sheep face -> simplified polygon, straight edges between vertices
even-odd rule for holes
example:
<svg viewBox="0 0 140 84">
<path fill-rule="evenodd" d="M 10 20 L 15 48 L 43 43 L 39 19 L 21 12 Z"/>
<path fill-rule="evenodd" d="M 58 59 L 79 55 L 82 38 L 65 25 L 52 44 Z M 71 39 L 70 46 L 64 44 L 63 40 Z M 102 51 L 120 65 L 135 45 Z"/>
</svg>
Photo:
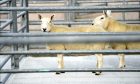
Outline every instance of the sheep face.
<svg viewBox="0 0 140 84">
<path fill-rule="evenodd" d="M 94 22 L 94 25 L 100 26 L 104 28 L 106 28 L 106 27 L 108 24 L 108 19 L 111 15 L 111 11 L 109 10 L 105 11 L 103 11 L 103 15 L 99 16 L 95 18 L 93 24 Z"/>
<path fill-rule="evenodd" d="M 94 20 L 94 25 L 102 26 L 102 28 L 106 19 L 106 16 L 104 15 L 103 15 L 96 17 Z"/>
<path fill-rule="evenodd" d="M 40 20 L 41 20 L 41 31 L 46 32 L 50 32 L 51 30 L 51 22 L 53 18 L 53 16 L 50 17 L 52 18 L 44 17 L 40 16 L 42 15 L 38 15 Z"/>
</svg>

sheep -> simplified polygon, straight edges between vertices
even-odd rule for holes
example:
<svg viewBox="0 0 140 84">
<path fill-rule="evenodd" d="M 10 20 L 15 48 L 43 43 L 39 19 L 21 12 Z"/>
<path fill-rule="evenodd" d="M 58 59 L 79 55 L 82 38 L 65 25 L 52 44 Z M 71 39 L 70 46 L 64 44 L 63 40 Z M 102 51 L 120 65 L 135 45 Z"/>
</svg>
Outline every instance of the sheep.
<svg viewBox="0 0 140 84">
<path fill-rule="evenodd" d="M 95 18 L 94 21 L 94 25 L 97 25 L 103 27 L 106 31 L 111 32 L 129 32 L 140 31 L 140 25 L 132 25 L 123 23 L 116 20 L 111 17 L 111 10 L 110 10 L 105 11 L 107 12 L 103 11 L 104 14 Z M 133 49 L 140 49 L 140 42 L 132 42 L 134 43 L 130 42 L 126 42 L 128 43 L 111 43 L 111 47 L 114 49 L 118 50 Z M 124 54 L 119 54 L 120 59 L 119 62 L 119 68 L 124 68 L 125 66 L 125 59 Z"/>
<path fill-rule="evenodd" d="M 96 26 L 93 25 L 89 26 L 91 25 L 86 26 L 82 26 L 70 27 L 60 25 L 56 25 L 52 24 L 52 20 L 54 16 L 53 14 L 51 17 L 52 18 L 42 18 L 42 16 L 40 15 L 38 15 L 40 20 L 42 21 L 41 26 L 41 30 L 44 32 L 106 32 L 103 28 Z M 46 44 L 48 45 L 47 48 L 47 49 L 52 50 L 101 50 L 105 49 L 106 43 L 65 43 L 53 44 L 49 43 L 51 44 Z M 97 57 L 97 68 L 101 68 L 103 65 L 103 58 L 102 54 L 95 54 Z M 63 58 L 63 54 L 59 54 L 57 55 L 58 59 L 58 68 L 62 68 L 60 69 L 64 68 Z M 101 73 L 97 72 L 95 73 L 98 75 Z"/>
</svg>

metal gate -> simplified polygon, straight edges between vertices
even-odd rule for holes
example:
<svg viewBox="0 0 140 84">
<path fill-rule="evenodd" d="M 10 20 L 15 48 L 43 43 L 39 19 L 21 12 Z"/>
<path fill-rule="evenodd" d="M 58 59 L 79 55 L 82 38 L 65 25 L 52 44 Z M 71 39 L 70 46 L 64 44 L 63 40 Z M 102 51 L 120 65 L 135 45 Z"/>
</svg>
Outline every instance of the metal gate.
<svg viewBox="0 0 140 84">
<path fill-rule="evenodd" d="M 136 0 L 130 1 L 132 0 L 116 0 L 116 2 L 122 2 L 122 3 L 126 5 L 121 6 L 115 6 L 117 5 L 112 6 L 108 6 L 109 3 L 115 2 L 113 1 L 104 0 L 100 1 L 82 0 L 68 0 L 68 2 L 66 2 L 62 0 L 56 1 L 59 3 L 64 3 L 68 5 L 64 7 L 32 7 L 28 6 L 28 3 L 32 3 L 31 1 L 25 0 L 18 0 L 20 1 L 14 0 L 2 0 L 0 3 L 1 7 L 0 8 L 0 14 L 6 14 L 8 15 L 8 19 L 2 19 L 0 20 L 2 24 L 0 24 L 0 49 L 2 50 L 2 48 L 6 45 L 10 45 L 11 47 L 12 48 L 8 51 L 0 51 L 0 55 L 3 56 L 8 55 L 4 61 L 0 64 L 0 73 L 9 73 L 4 77 L 6 78 L 1 81 L 2 84 L 4 84 L 11 73 L 30 73 L 51 72 L 91 72 L 95 71 L 112 72 L 140 72 L 140 68 L 126 69 L 128 68 L 122 69 L 117 69 L 119 68 L 113 69 L 106 69 L 108 68 L 96 69 L 97 68 L 90 70 L 92 69 L 60 69 L 40 70 L 31 69 L 29 70 L 23 69 L 19 69 L 19 63 L 23 56 L 24 57 L 29 55 L 38 54 L 56 54 L 60 53 L 65 54 L 113 54 L 140 54 L 140 50 L 104 50 L 100 51 L 96 50 L 97 51 L 75 50 L 59 51 L 55 50 L 35 51 L 30 51 L 29 46 L 31 44 L 36 43 L 34 44 L 41 43 L 52 42 L 56 43 L 63 42 L 84 42 L 88 41 L 97 42 L 124 42 L 128 41 L 139 42 L 140 40 L 140 32 L 119 33 L 30 33 L 29 30 L 29 25 L 37 25 L 41 23 L 39 22 L 29 21 L 29 13 L 45 12 L 48 13 L 65 13 L 66 15 L 66 21 L 60 21 L 62 22 L 56 21 L 53 23 L 58 24 L 62 24 L 72 26 L 70 25 L 85 24 L 91 24 L 91 21 L 86 21 L 88 20 L 82 21 L 76 21 L 75 23 L 75 15 L 79 13 L 93 13 L 100 12 L 103 10 L 112 10 L 115 12 L 122 12 L 123 14 L 123 19 L 128 23 L 140 24 L 140 21 L 126 21 L 125 18 L 125 12 L 139 12 L 140 10 L 140 5 L 127 5 L 125 4 L 129 2 L 140 2 Z M 91 6 L 87 7 L 77 6 L 81 3 L 102 3 L 106 4 L 103 6 L 97 5 L 99 6 Z M 11 69 L 2 69 L 9 59 L 11 59 Z M 40 3 L 44 2 L 49 3 L 55 3 L 52 1 L 45 1 L 41 0 Z M 9 26 L 9 30 L 8 31 L 4 31 L 4 29 L 8 26 Z M 68 39 L 72 37 L 76 37 L 76 39 L 70 40 Z M 21 18 L 19 23 L 18 18 Z M 60 38 L 56 40 L 55 41 L 56 38 Z M 22 47 L 22 52 L 19 48 L 21 49 Z M 20 27 L 17 25 L 20 24 Z M 90 38 L 94 38 L 94 40 L 92 39 Z"/>
</svg>

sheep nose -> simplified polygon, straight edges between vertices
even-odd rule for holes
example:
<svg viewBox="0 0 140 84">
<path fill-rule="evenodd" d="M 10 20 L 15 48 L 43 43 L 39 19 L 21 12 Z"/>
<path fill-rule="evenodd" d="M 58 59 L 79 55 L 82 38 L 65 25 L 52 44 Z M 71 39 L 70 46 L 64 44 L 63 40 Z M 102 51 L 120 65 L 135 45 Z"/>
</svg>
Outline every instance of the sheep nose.
<svg viewBox="0 0 140 84">
<path fill-rule="evenodd" d="M 46 28 L 43 28 L 43 32 L 46 32 Z"/>
</svg>

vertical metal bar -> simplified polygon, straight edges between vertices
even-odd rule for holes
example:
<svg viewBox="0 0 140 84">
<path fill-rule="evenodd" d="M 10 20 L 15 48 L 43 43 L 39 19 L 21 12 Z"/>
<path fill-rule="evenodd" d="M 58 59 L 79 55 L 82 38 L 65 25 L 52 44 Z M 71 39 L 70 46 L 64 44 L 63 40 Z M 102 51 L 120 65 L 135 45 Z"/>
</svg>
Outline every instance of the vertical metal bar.
<svg viewBox="0 0 140 84">
<path fill-rule="evenodd" d="M 5 83 L 10 75 L 8 73 L 3 80 L 0 80 L 0 84 L 5 84 Z M 0 66 L 0 69 L 2 69 L 2 68 L 10 58 L 10 55 L 9 58 L 8 56 Z M 10 6 L 10 0 L 9 3 L 5 4 L 8 6 L 6 7 Z M 7 18 L 9 18 L 9 12 L 7 15 Z M 1 46 L 4 47 L 4 45 Z"/>
<path fill-rule="evenodd" d="M 6 74 L 6 75 L 3 80 L 0 80 L 0 84 L 5 84 L 7 80 L 10 76 L 12 74 Z M 6 61 L 7 63 L 10 58 L 12 59 L 14 59 L 9 56 L 5 59 L 5 60 L 0 66 L 0 69 L 2 69 L 2 68 L 6 63 Z M 7 18 L 11 18 L 12 17 L 10 11 L 9 12 L 7 15 Z M 9 1 L 10 2 L 6 4 L 7 6 L 7 7 L 12 5 L 11 1 L 13 0 Z M 11 30 L 12 25 L 11 23 L 10 28 Z M 4 45 L 3 44 L 3 46 L 4 46 Z"/>
<path fill-rule="evenodd" d="M 25 21 L 25 23 L 26 27 L 24 32 L 26 33 L 29 32 L 29 14 L 27 10 L 24 17 Z M 28 0 L 24 0 L 23 2 L 23 6 L 26 7 L 28 7 Z M 24 44 L 24 49 L 27 50 L 29 50 L 29 44 L 25 45 Z"/>
<path fill-rule="evenodd" d="M 125 18 L 125 12 L 122 13 L 123 19 L 123 21 L 127 20 Z M 127 1 L 123 0 L 123 4 L 125 7 L 126 3 L 125 2 Z"/>
<path fill-rule="evenodd" d="M 105 2 L 105 6 L 108 6 L 109 1 L 106 0 Z"/>
<path fill-rule="evenodd" d="M 64 18 L 67 22 L 68 20 L 68 18 L 69 14 L 67 13 L 65 13 L 65 18 Z M 64 2 L 65 6 L 68 6 L 68 0 L 65 0 Z"/>
<path fill-rule="evenodd" d="M 20 26 L 21 24 L 21 28 L 25 23 L 25 15 L 26 14 L 22 15 L 20 21 L 21 19 L 20 23 L 21 22 Z M 22 8 L 24 3 L 23 0 L 20 0 L 20 5 Z M 24 51 L 24 44 L 21 45 L 21 46 Z M 21 32 L 24 33 L 24 29 L 21 29 Z"/>
<path fill-rule="evenodd" d="M 69 21 L 70 19 L 70 21 L 74 21 L 75 19 L 75 13 L 73 12 L 74 13 L 70 13 Z M 75 6 L 75 2 L 77 1 L 73 0 L 69 0 L 69 6 Z"/>
<path fill-rule="evenodd" d="M 139 21 L 140 19 L 140 10 L 139 12 Z M 140 6 L 140 2 L 139 0 L 139 4 Z"/>
<path fill-rule="evenodd" d="M 74 12 L 72 13 L 66 13 L 65 16 L 65 20 L 70 21 L 75 21 L 75 13 Z M 76 2 L 75 0 L 65 0 L 65 5 L 68 6 L 75 6 Z M 71 24 L 67 25 L 70 26 L 71 26 Z"/>
<path fill-rule="evenodd" d="M 75 0 L 75 6 L 80 6 L 80 3 L 77 2 L 77 0 Z M 80 13 L 76 13 L 74 14 L 75 16 L 74 20 L 75 18 L 76 20 L 76 17 L 80 15 Z"/>
<path fill-rule="evenodd" d="M 13 19 L 13 21 L 10 26 L 10 31 L 14 33 L 18 32 L 17 31 L 17 11 L 11 11 L 10 18 L 11 19 Z M 15 69 L 19 68 L 19 57 L 17 56 L 12 56 L 11 59 L 11 68 Z M 10 6 L 15 7 L 16 7 L 16 0 L 11 0 L 10 2 Z M 17 51 L 18 49 L 18 45 L 12 45 L 12 49 L 10 50 L 14 51 Z"/>
<path fill-rule="evenodd" d="M 28 25 L 29 21 L 29 15 L 28 11 L 26 11 L 25 16 L 25 21 L 26 27 L 25 32 L 29 32 L 29 23 Z M 23 5 L 24 7 L 28 7 L 28 0 L 24 0 L 24 4 Z"/>
</svg>

